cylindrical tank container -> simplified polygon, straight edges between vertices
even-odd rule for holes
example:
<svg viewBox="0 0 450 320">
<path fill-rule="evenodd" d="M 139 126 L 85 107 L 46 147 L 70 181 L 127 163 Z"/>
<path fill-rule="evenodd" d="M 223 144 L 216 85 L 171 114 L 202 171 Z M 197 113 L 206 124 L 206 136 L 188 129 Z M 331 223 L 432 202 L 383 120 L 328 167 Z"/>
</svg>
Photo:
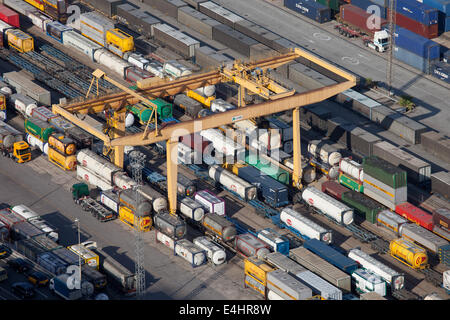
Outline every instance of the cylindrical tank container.
<svg viewBox="0 0 450 320">
<path fill-rule="evenodd" d="M 215 93 L 215 89 L 216 91 L 215 85 L 210 85 L 202 87 L 201 87 L 197 89 L 193 90 L 200 94 L 207 97 L 213 96 Z"/>
<path fill-rule="evenodd" d="M 123 79 L 125 79 L 125 71 L 127 68 L 132 66 L 131 64 L 122 59 L 116 55 L 110 52 L 105 49 L 99 49 L 94 52 L 94 61 L 98 63 L 107 67 L 113 71 Z"/>
<path fill-rule="evenodd" d="M 52 126 L 48 123 L 38 119 L 29 118 L 31 119 L 25 119 L 25 123 L 24 124 L 25 128 L 25 132 L 34 136 L 44 142 L 48 142 L 49 137 L 55 130 L 53 126 Z"/>
<path fill-rule="evenodd" d="M 168 205 L 167 200 L 167 198 L 165 197 L 160 193 L 149 186 L 148 185 L 144 185 L 140 187 L 139 187 L 138 191 L 141 195 L 141 196 L 152 204 L 152 206 L 153 210 L 157 213 L 167 210 Z"/>
<path fill-rule="evenodd" d="M 133 125 L 134 123 L 134 117 L 132 113 L 127 113 L 125 120 L 125 127 L 127 128 Z"/>
<path fill-rule="evenodd" d="M 323 162 L 332 166 L 338 165 L 342 157 L 341 153 L 337 151 L 337 149 L 327 144 L 323 144 L 321 140 L 312 140 L 308 145 L 308 152 L 312 155 L 317 159 L 319 159 Z"/>
<path fill-rule="evenodd" d="M 174 239 L 179 239 L 183 238 L 186 234 L 187 229 L 186 228 L 186 222 L 182 219 L 176 215 L 172 215 L 167 212 L 162 212 L 155 215 L 154 218 L 154 223 L 155 227 L 159 229 L 162 232 Z"/>
<path fill-rule="evenodd" d="M 163 233 L 157 230 L 155 230 L 156 232 L 156 241 L 161 243 L 170 248 L 173 250 L 174 250 L 175 246 L 175 240 Z"/>
<path fill-rule="evenodd" d="M 111 183 L 104 179 L 85 167 L 81 165 L 77 165 L 77 177 L 78 177 L 92 185 L 101 189 L 102 190 L 108 190 L 112 188 L 113 187 Z"/>
<path fill-rule="evenodd" d="M 152 226 L 152 219 L 150 215 L 141 216 L 135 215 L 133 210 L 121 204 L 119 206 L 119 218 L 120 220 L 134 228 L 136 228 L 136 224 L 138 224 L 140 230 L 145 232 L 150 230 Z"/>
<path fill-rule="evenodd" d="M 198 112 L 198 118 L 202 118 L 207 116 L 212 115 L 215 113 L 209 109 L 203 109 Z"/>
<path fill-rule="evenodd" d="M 191 219 L 198 222 L 202 220 L 204 215 L 204 211 L 203 207 L 199 203 L 192 199 L 187 197 L 184 197 L 179 203 L 179 210 L 182 214 Z"/>
<path fill-rule="evenodd" d="M 264 259 L 264 256 L 270 252 L 268 245 L 261 240 L 249 233 L 240 234 L 235 236 L 234 241 L 234 248 L 243 254 L 248 257 L 256 256 L 260 259 Z"/>
<path fill-rule="evenodd" d="M 255 199 L 257 195 L 257 187 L 251 184 L 239 177 L 223 168 L 218 165 L 213 165 L 209 167 L 209 177 L 218 182 L 224 186 L 228 189 L 237 194 L 242 198 L 247 201 Z"/>
<path fill-rule="evenodd" d="M 31 117 L 32 115 L 33 110 L 38 107 L 36 103 L 36 101 L 29 97 L 18 93 L 17 93 L 10 95 L 10 102 L 14 105 L 15 109 L 23 115 L 27 117 Z"/>
<path fill-rule="evenodd" d="M 202 223 L 203 227 L 210 231 L 221 239 L 226 242 L 231 241 L 236 237 L 237 231 L 235 225 L 230 221 L 214 213 L 205 214 L 203 218 Z"/>
<path fill-rule="evenodd" d="M 193 239 L 193 243 L 200 248 L 206 251 L 208 259 L 215 265 L 219 265 L 224 263 L 225 261 L 226 263 L 226 253 L 224 249 L 219 245 L 205 236 L 201 236 Z"/>
<path fill-rule="evenodd" d="M 186 76 L 192 74 L 192 71 L 185 66 L 175 60 L 169 60 L 171 61 L 166 61 L 163 66 L 163 69 L 164 73 L 168 74 L 168 75 L 176 78 Z"/>
<path fill-rule="evenodd" d="M 400 236 L 399 231 L 400 233 L 400 227 L 404 224 L 408 223 L 408 220 L 397 214 L 389 210 L 383 210 L 378 213 L 377 218 L 377 224 L 382 226 L 392 231 L 397 235 Z"/>
<path fill-rule="evenodd" d="M 138 205 L 136 202 L 136 192 L 130 189 L 126 189 L 119 192 L 119 200 L 120 206 L 126 207 L 131 211 L 135 212 L 138 217 L 150 216 L 152 209 L 151 204 L 147 201 L 141 197 Z"/>
<path fill-rule="evenodd" d="M 32 135 L 28 134 L 26 134 L 26 139 L 27 143 L 31 146 L 36 147 L 42 152 L 45 154 L 48 154 L 48 143 L 45 143 Z"/>
<path fill-rule="evenodd" d="M 52 148 L 53 147 L 49 147 L 48 150 L 48 159 L 55 164 L 64 170 L 72 171 L 76 169 L 76 163 L 77 165 L 76 156 L 74 155 L 65 155 L 61 153 L 57 150 Z"/>
<path fill-rule="evenodd" d="M 135 181 L 124 172 L 118 172 L 113 175 L 113 181 L 116 186 L 122 189 L 130 189 L 137 184 Z"/>
<path fill-rule="evenodd" d="M 288 226 L 293 228 L 302 234 L 310 239 L 316 239 L 324 242 L 328 244 L 332 242 L 332 232 L 326 229 L 302 215 L 298 212 L 290 208 L 284 208 L 281 212 L 280 216 L 280 220 Z"/>
<path fill-rule="evenodd" d="M 69 155 L 73 155 L 76 151 L 76 146 L 74 140 L 70 138 L 68 138 L 61 134 L 56 133 L 52 133 L 49 137 L 48 140 L 48 144 L 53 148 L 59 151 L 64 154 Z"/>
<path fill-rule="evenodd" d="M 349 158 L 342 158 L 339 163 L 339 169 L 345 174 L 360 181 L 364 181 L 364 173 L 362 164 L 357 163 L 356 161 L 352 160 Z"/>
<path fill-rule="evenodd" d="M 398 260 L 414 269 L 423 269 L 427 267 L 428 263 L 428 258 L 426 250 L 405 239 L 401 238 L 399 239 L 395 239 L 390 242 L 389 250 L 391 255 Z"/>
<path fill-rule="evenodd" d="M 111 184 L 113 184 L 113 177 L 115 172 L 121 171 L 121 169 L 110 162 L 106 159 L 96 154 L 95 152 L 88 149 L 81 149 L 77 154 L 77 160 L 80 165 L 86 167 L 91 171 L 95 173 Z"/>
<path fill-rule="evenodd" d="M 197 267 L 205 263 L 207 258 L 206 257 L 206 252 L 202 249 L 198 247 L 190 241 L 186 239 L 181 239 L 175 243 L 175 248 L 174 250 L 175 254 L 183 258 L 192 264 L 193 267 Z"/>
<path fill-rule="evenodd" d="M 220 99 L 216 99 L 211 102 L 210 110 L 214 112 L 223 112 L 234 109 L 237 107 L 233 105 L 219 98 Z"/>
<path fill-rule="evenodd" d="M 0 122 L 0 137 L 1 145 L 6 148 L 11 148 L 15 142 L 23 141 L 22 140 L 22 134 L 16 130 L 14 131 L 9 130 L 9 126 L 6 126 L 6 123 L 2 122 Z M 5 126 L 1 125 L 5 124 Z"/>
<path fill-rule="evenodd" d="M 332 198 L 332 197 L 324 193 L 313 187 L 308 187 L 303 191 L 302 196 L 303 200 L 309 205 L 314 207 L 320 211 L 324 214 L 329 216 L 338 222 L 345 225 L 350 225 L 353 221 L 353 209 Z"/>
</svg>

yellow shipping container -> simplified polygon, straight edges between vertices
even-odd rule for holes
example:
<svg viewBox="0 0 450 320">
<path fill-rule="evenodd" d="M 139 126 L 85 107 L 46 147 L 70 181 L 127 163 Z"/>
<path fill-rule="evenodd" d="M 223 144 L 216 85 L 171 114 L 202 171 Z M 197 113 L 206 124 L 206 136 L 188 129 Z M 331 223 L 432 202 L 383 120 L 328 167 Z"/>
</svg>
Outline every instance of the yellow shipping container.
<svg viewBox="0 0 450 320">
<path fill-rule="evenodd" d="M 6 31 L 7 35 L 7 40 L 9 45 L 17 50 L 22 53 L 32 51 L 34 50 L 34 41 L 32 37 L 19 29 L 11 29 Z"/>
<path fill-rule="evenodd" d="M 140 228 L 140 230 L 145 232 L 150 230 L 152 226 L 152 220 L 151 216 L 138 217 L 134 215 L 134 212 L 130 209 L 120 204 L 119 209 L 119 219 L 123 222 L 129 225 L 134 228 L 135 224 L 135 219 L 138 224 L 139 224 Z"/>
<path fill-rule="evenodd" d="M 119 29 L 111 29 L 106 32 L 106 40 L 107 44 L 111 44 L 112 45 L 118 49 L 123 53 L 124 52 L 133 51 L 134 49 L 134 40 L 132 36 L 131 36 Z"/>
<path fill-rule="evenodd" d="M 391 256 L 392 256 L 401 262 L 409 266 L 414 269 L 423 269 L 428 267 L 428 257 L 425 249 L 403 238 L 399 238 L 391 241 L 389 246 Z"/>
<path fill-rule="evenodd" d="M 54 133 L 49 136 L 48 142 L 49 146 L 59 151 L 64 154 L 68 155 L 72 155 L 76 152 L 76 147 L 75 142 L 71 139 L 65 137 L 64 135 L 56 133 Z"/>
<path fill-rule="evenodd" d="M 62 154 L 57 150 L 49 146 L 48 151 L 48 157 L 49 161 L 50 161 L 58 166 L 64 170 L 71 171 L 75 170 L 76 168 L 76 156 L 74 155 L 66 155 Z"/>
<path fill-rule="evenodd" d="M 74 244 L 76 245 L 68 246 L 67 248 L 82 258 L 83 261 L 87 264 L 92 267 L 95 267 L 98 271 L 99 267 L 99 256 L 92 251 L 82 245 Z"/>
<path fill-rule="evenodd" d="M 258 281 L 263 285 L 266 286 L 267 280 L 267 273 L 275 270 L 275 269 L 263 262 L 254 258 L 251 257 L 244 260 L 244 270 L 245 274 L 250 276 Z"/>
</svg>

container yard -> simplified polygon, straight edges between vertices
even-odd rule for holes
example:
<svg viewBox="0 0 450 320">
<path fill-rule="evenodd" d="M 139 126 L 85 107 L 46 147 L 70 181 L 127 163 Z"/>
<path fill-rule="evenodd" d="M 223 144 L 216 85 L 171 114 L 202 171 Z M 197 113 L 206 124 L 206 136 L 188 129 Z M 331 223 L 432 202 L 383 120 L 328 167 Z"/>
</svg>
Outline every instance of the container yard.
<svg viewBox="0 0 450 320">
<path fill-rule="evenodd" d="M 0 265 L 8 275 L 0 284 L 1 300 L 165 300 L 180 301 L 213 300 L 222 305 L 230 301 L 272 305 L 273 300 L 449 300 L 450 259 L 450 157 L 448 120 L 449 20 L 446 0 L 409 1 L 235 0 L 142 0 L 48 1 L 4 0 L 0 6 L 0 181 Z M 26 295 L 18 289 L 24 283 L 33 286 Z M 180 314 L 177 306 L 167 312 Z"/>
</svg>

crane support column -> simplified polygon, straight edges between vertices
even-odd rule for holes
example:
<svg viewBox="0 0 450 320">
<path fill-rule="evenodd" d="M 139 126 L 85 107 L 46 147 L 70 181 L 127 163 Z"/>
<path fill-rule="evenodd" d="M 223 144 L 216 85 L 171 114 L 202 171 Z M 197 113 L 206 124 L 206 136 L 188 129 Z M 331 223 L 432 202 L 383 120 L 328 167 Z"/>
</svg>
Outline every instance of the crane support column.
<svg viewBox="0 0 450 320">
<path fill-rule="evenodd" d="M 301 148 L 300 125 L 300 108 L 298 107 L 293 109 L 293 149 L 294 161 L 293 165 L 294 165 L 292 178 L 293 186 L 296 188 L 301 189 L 302 187 L 301 180 L 302 176 L 301 157 Z"/>
<path fill-rule="evenodd" d="M 115 117 L 114 122 L 115 122 L 114 131 L 114 138 L 118 138 L 124 136 L 125 134 L 125 117 L 126 113 L 124 112 L 115 112 L 114 117 Z M 115 146 L 114 149 L 114 164 L 119 167 L 123 169 L 124 155 L 124 146 Z"/>
<path fill-rule="evenodd" d="M 167 187 L 169 207 L 170 214 L 176 215 L 177 205 L 177 176 L 178 166 L 177 168 L 178 162 L 177 158 L 178 150 L 178 138 L 172 139 L 172 138 L 166 141 L 166 155 L 167 177 Z"/>
</svg>

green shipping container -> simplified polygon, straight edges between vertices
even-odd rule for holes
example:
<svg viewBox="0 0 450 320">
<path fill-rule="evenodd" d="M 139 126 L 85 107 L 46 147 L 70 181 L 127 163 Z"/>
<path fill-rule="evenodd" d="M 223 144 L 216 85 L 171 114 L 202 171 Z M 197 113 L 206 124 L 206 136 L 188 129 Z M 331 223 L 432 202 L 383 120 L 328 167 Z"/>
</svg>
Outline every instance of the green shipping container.
<svg viewBox="0 0 450 320">
<path fill-rule="evenodd" d="M 153 111 L 153 107 L 143 102 L 141 102 L 134 105 L 128 106 L 128 110 L 134 114 L 134 115 L 140 119 L 141 123 L 147 123 Z M 172 117 L 172 104 L 165 101 L 162 99 L 158 98 L 151 101 L 157 106 L 157 112 L 159 120 L 170 118 Z"/>
<path fill-rule="evenodd" d="M 251 165 L 255 167 L 264 173 L 278 181 L 284 184 L 288 185 L 290 180 L 290 173 L 285 170 L 278 167 L 271 163 L 265 164 L 267 163 L 261 163 L 257 157 L 258 156 L 251 156 L 248 154 L 246 154 L 245 161 L 246 163 Z"/>
<path fill-rule="evenodd" d="M 342 194 L 341 202 L 355 209 L 355 212 L 371 223 L 376 223 L 376 219 L 378 212 L 379 212 L 385 209 L 382 205 L 361 193 L 353 191 L 349 191 Z"/>
<path fill-rule="evenodd" d="M 402 170 L 386 161 L 375 156 L 363 158 L 363 167 L 364 173 L 366 173 L 370 176 L 380 181 L 394 189 L 407 186 L 407 174 L 405 170 Z"/>
<path fill-rule="evenodd" d="M 25 132 L 30 134 L 36 137 L 40 140 L 44 142 L 48 142 L 48 139 L 51 134 L 55 131 L 55 128 L 48 123 L 39 119 L 31 118 L 29 119 L 25 119 L 24 128 L 25 126 Z"/>
<path fill-rule="evenodd" d="M 340 184 L 341 184 L 354 191 L 356 191 L 362 193 L 364 192 L 364 187 L 362 183 L 359 183 L 354 179 L 342 173 L 340 173 L 338 180 Z"/>
<path fill-rule="evenodd" d="M 317 0 L 315 1 L 337 12 L 339 9 L 340 5 L 339 0 Z"/>
</svg>

